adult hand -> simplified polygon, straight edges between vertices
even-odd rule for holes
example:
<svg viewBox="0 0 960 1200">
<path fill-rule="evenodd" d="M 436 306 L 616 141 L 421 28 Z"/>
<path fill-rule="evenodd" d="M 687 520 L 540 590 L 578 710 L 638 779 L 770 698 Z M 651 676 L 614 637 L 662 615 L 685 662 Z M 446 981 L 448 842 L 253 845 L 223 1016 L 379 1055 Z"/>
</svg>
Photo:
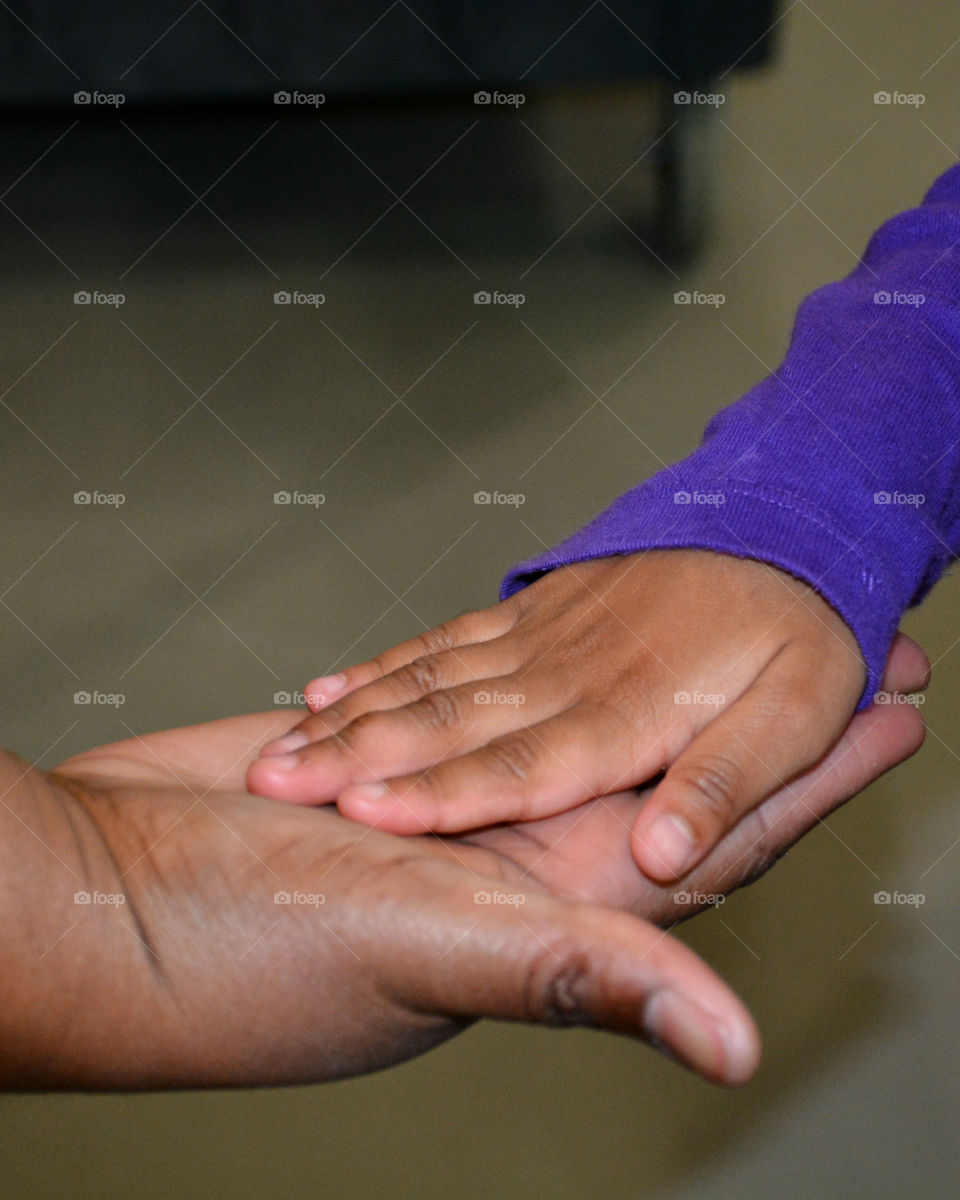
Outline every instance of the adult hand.
<svg viewBox="0 0 960 1200">
<path fill-rule="evenodd" d="M 741 1002 L 688 948 L 632 915 L 551 896 L 517 865 L 488 848 L 424 838 L 401 839 L 357 825 L 332 811 L 279 805 L 244 792 L 243 776 L 259 745 L 294 716 L 275 712 L 137 738 L 79 755 L 47 774 L 9 755 L 0 756 L 0 899 L 0 1086 L 142 1088 L 306 1083 L 367 1072 L 419 1054 L 483 1016 L 551 1024 L 586 1023 L 660 1043 L 708 1078 L 735 1084 L 750 1076 L 759 1057 L 756 1030 Z"/>
</svg>

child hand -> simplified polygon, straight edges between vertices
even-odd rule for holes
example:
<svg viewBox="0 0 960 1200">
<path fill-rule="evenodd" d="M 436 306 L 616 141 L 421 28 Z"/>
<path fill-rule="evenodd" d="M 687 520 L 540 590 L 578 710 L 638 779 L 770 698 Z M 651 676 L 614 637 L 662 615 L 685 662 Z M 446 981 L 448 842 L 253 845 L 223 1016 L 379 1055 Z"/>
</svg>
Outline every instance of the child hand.
<svg viewBox="0 0 960 1200">
<path fill-rule="evenodd" d="M 265 745 L 247 774 L 250 791 L 295 803 L 337 802 L 341 814 L 395 833 L 458 832 L 497 823 L 535 819 L 567 810 L 587 799 L 639 785 L 666 770 L 631 832 L 634 858 L 648 877 L 665 882 L 687 873 L 748 811 L 821 759 L 836 743 L 854 711 L 867 675 L 857 642 L 845 622 L 815 590 L 787 573 L 757 561 L 686 548 L 612 557 L 558 568 L 494 608 L 464 615 L 339 675 L 316 680 L 306 688 L 311 714 L 283 738 Z"/>
</svg>

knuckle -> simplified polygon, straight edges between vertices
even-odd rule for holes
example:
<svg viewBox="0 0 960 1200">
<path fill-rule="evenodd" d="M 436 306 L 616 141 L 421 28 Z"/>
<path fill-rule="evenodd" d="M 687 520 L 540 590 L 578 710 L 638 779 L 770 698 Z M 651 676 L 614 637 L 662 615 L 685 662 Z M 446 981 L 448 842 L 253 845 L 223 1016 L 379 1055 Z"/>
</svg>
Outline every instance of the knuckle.
<svg viewBox="0 0 960 1200">
<path fill-rule="evenodd" d="M 369 660 L 370 676 L 369 682 L 381 678 L 390 673 L 389 652 L 384 652 L 374 656 Z M 353 682 L 348 671 L 348 682 Z"/>
<path fill-rule="evenodd" d="M 632 758 L 636 757 L 649 747 L 652 738 L 660 736 L 663 729 L 663 707 L 653 686 L 635 681 L 617 680 L 606 690 L 605 696 L 594 697 L 588 702 L 581 701 L 581 707 L 586 707 L 606 731 L 616 730 L 618 741 L 628 750 Z"/>
<path fill-rule="evenodd" d="M 535 1022 L 558 1026 L 593 1024 L 589 1001 L 594 973 L 589 953 L 576 945 L 566 933 L 547 940 L 545 945 L 538 947 L 536 952 L 527 963 L 524 982 L 524 1010 L 529 1019 Z"/>
<path fill-rule="evenodd" d="M 510 614 L 515 624 L 519 623 L 525 620 L 536 605 L 536 596 L 531 593 L 531 588 L 527 586 L 522 588 L 503 603 L 511 608 Z"/>
<path fill-rule="evenodd" d="M 404 786 L 401 799 L 410 798 L 431 808 L 436 812 L 438 825 L 434 832 L 445 832 L 444 805 L 452 799 L 456 798 L 458 778 L 454 764 L 441 762 L 410 775 L 410 784 Z"/>
<path fill-rule="evenodd" d="M 484 752 L 485 763 L 497 774 L 513 782 L 527 783 L 533 774 L 537 759 L 537 751 L 531 740 L 523 734 L 519 733 L 498 738 L 488 744 Z"/>
<path fill-rule="evenodd" d="M 375 749 L 383 744 L 384 736 L 384 715 L 379 712 L 367 712 L 359 716 L 337 734 L 333 743 L 349 758 L 363 758 L 370 749 Z"/>
<path fill-rule="evenodd" d="M 502 621 L 507 629 L 512 629 L 518 624 L 525 610 L 525 599 L 527 589 L 522 589 L 521 591 L 502 601 L 492 610 L 488 610 L 491 614 L 496 613 L 498 619 Z"/>
<path fill-rule="evenodd" d="M 433 692 L 442 686 L 442 672 L 436 659 L 429 656 L 421 656 L 400 668 L 393 674 L 398 685 L 408 693 L 417 696 Z"/>
<path fill-rule="evenodd" d="M 681 765 L 672 774 L 674 783 L 679 783 L 685 790 L 689 809 L 694 819 L 700 818 L 725 828 L 733 824 L 737 813 L 736 799 L 742 783 L 742 769 L 735 760 L 720 754 L 713 754 L 689 764 Z"/>
<path fill-rule="evenodd" d="M 456 633 L 455 622 L 451 621 L 442 624 L 426 631 L 418 636 L 416 644 L 422 655 L 434 655 L 449 650 L 455 645 Z"/>
<path fill-rule="evenodd" d="M 425 729 L 436 731 L 448 731 L 461 724 L 462 712 L 460 704 L 450 691 L 435 691 L 426 695 L 407 710 L 410 717 Z"/>
</svg>

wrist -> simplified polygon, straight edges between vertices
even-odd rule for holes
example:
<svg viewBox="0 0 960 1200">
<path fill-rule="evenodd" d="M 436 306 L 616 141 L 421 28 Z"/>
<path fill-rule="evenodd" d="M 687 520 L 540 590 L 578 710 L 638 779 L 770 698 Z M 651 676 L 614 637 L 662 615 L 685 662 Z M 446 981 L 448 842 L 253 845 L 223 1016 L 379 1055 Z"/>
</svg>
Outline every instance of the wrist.
<svg viewBox="0 0 960 1200">
<path fill-rule="evenodd" d="M 132 1044 L 154 1011 L 145 949 L 136 936 L 136 915 L 119 872 L 86 806 L 63 783 L 8 753 L 0 754 L 0 908 L 0 1088 L 15 1089 L 54 1087 L 125 1086 L 123 1047 Z"/>
</svg>

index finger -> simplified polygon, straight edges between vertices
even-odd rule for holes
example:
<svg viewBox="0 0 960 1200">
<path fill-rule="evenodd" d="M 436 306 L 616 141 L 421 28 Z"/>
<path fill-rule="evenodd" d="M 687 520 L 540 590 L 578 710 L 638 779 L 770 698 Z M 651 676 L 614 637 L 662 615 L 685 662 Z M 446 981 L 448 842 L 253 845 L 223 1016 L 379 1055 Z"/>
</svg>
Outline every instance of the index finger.
<svg viewBox="0 0 960 1200">
<path fill-rule="evenodd" d="M 492 640 L 508 632 L 517 621 L 517 606 L 510 599 L 487 609 L 471 611 L 430 629 L 371 658 L 337 673 L 315 678 L 306 685 L 304 691 L 307 707 L 314 713 L 318 712 L 334 699 L 342 697 L 358 688 L 392 673 L 415 659 L 455 651 L 459 648 Z"/>
</svg>

